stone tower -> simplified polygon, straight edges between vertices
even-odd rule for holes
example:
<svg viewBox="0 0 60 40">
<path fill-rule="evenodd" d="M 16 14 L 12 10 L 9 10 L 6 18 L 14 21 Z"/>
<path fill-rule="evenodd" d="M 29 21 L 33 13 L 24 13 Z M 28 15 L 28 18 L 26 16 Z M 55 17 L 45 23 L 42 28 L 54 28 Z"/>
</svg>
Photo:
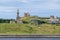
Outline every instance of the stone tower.
<svg viewBox="0 0 60 40">
<path fill-rule="evenodd" d="M 54 16 L 50 16 L 50 19 L 53 20 L 54 18 Z"/>
<path fill-rule="evenodd" d="M 17 9 L 16 20 L 19 20 L 19 9 Z"/>
<path fill-rule="evenodd" d="M 29 12 L 25 12 L 24 15 L 24 17 L 30 17 L 30 16 Z"/>
</svg>

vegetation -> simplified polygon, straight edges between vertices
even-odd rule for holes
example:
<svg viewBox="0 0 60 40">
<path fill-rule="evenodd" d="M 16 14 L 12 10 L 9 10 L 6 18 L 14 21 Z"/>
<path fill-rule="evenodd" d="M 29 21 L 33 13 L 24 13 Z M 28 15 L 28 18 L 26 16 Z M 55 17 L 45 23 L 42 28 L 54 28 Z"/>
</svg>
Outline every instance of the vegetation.
<svg viewBox="0 0 60 40">
<path fill-rule="evenodd" d="M 60 34 L 60 25 L 58 24 L 50 24 L 46 23 L 40 24 L 37 26 L 30 23 L 31 22 L 29 21 L 35 17 L 31 18 L 33 17 L 28 18 L 24 17 L 26 18 L 23 18 L 23 21 L 29 22 L 26 24 L 27 23 L 20 24 L 22 23 L 6 23 L 2 22 L 4 23 L 0 23 L 0 34 Z M 39 18 L 37 19 L 41 19 L 40 20 L 45 22 L 45 19 L 41 18 L 42 19 Z"/>
<path fill-rule="evenodd" d="M 9 22 L 15 20 L 13 19 L 0 19 L 0 23 L 11 23 Z"/>
<path fill-rule="evenodd" d="M 25 24 L 15 24 L 5 23 L 1 23 L 0 26 L 0 34 L 60 34 L 60 25 L 56 25 L 48 24 L 49 25 L 46 24 L 42 24 L 38 26 L 40 27 L 33 26 L 35 25 Z"/>
</svg>

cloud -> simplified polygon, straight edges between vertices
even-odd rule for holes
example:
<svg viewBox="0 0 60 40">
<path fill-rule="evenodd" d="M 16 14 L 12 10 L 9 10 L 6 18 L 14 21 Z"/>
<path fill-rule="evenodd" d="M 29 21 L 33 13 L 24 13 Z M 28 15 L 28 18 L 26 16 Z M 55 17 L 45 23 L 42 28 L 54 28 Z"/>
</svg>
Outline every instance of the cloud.
<svg viewBox="0 0 60 40">
<path fill-rule="evenodd" d="M 42 9 L 60 9 L 60 5 L 56 4 L 59 2 L 60 2 L 60 0 L 35 0 L 37 1 L 32 1 L 30 4 L 32 5 L 30 7 Z"/>
<path fill-rule="evenodd" d="M 17 0 L 24 3 L 28 3 L 28 0 Z"/>
<path fill-rule="evenodd" d="M 9 5 L 14 7 L 19 6 L 19 8 L 24 9 L 32 9 L 32 10 L 36 9 L 41 10 L 54 9 L 60 9 L 60 5 L 57 3 L 60 2 L 60 0 L 1 0 L 0 2 L 4 3 L 4 5 L 9 6 Z M 10 1 L 10 5 L 9 3 Z M 17 3 L 18 2 L 20 3 Z M 21 2 L 22 2 L 22 3 L 21 4 Z M 8 4 L 5 4 L 6 3 Z M 26 4 L 25 5 L 25 3 L 26 3 Z M 13 4 L 13 5 L 12 6 L 12 4 Z M 16 5 L 15 6 L 15 4 L 16 4 Z M 1 5 L 0 4 L 0 6 L 1 6 Z"/>
<path fill-rule="evenodd" d="M 0 12 L 12 12 L 16 10 L 18 8 L 16 7 L 12 7 L 4 6 L 0 6 Z"/>
<path fill-rule="evenodd" d="M 17 9 L 17 8 L 21 8 L 20 11 L 20 12 L 24 12 L 25 10 L 28 11 L 38 11 L 36 12 L 41 11 L 56 10 L 59 10 L 60 8 L 60 0 L 0 0 L 0 4 L 1 2 L 3 4 L 3 7 L 1 7 L 2 5 L 0 5 L 0 10 L 0 11 L 11 12 Z M 5 5 L 5 3 L 6 3 L 6 4 Z"/>
<path fill-rule="evenodd" d="M 30 0 L 0 0 L 1 3 L 12 2 L 21 2 L 25 3 L 29 1 Z"/>
</svg>

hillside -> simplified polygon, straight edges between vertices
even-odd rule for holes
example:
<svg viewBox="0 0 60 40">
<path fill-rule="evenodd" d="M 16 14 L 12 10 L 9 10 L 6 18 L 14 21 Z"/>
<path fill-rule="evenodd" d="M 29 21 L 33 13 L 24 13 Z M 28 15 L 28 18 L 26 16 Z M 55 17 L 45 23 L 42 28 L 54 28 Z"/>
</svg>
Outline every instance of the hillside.
<svg viewBox="0 0 60 40">
<path fill-rule="evenodd" d="M 46 23 L 46 22 L 45 18 L 33 17 L 25 17 L 20 19 L 24 21 L 24 22 L 28 22 L 26 23 L 12 23 L 14 22 L 10 23 L 3 23 L 5 22 L 1 23 L 0 24 L 0 34 L 60 34 L 60 24 L 52 24 Z M 42 24 L 41 22 L 42 20 Z M 32 21 L 31 22 L 31 20 L 32 20 Z"/>
<path fill-rule="evenodd" d="M 48 24 L 42 24 L 38 26 L 40 27 L 33 26 L 35 25 L 25 24 L 11 24 L 7 23 L 3 23 L 1 24 L 0 25 L 0 34 L 60 34 L 60 25 L 56 25 Z"/>
</svg>

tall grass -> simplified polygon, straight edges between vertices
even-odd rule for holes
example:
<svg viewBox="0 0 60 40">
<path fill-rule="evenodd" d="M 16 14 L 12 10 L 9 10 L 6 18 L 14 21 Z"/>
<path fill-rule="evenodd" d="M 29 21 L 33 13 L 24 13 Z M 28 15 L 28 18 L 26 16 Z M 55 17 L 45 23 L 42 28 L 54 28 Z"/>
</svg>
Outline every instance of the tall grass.
<svg viewBox="0 0 60 40">
<path fill-rule="evenodd" d="M 56 25 L 48 24 L 40 24 L 39 27 L 33 26 L 35 25 L 23 24 L 15 24 L 11 23 L 13 24 L 7 23 L 0 23 L 0 34 L 3 34 L 1 33 L 6 34 L 60 34 L 60 25 Z"/>
</svg>

